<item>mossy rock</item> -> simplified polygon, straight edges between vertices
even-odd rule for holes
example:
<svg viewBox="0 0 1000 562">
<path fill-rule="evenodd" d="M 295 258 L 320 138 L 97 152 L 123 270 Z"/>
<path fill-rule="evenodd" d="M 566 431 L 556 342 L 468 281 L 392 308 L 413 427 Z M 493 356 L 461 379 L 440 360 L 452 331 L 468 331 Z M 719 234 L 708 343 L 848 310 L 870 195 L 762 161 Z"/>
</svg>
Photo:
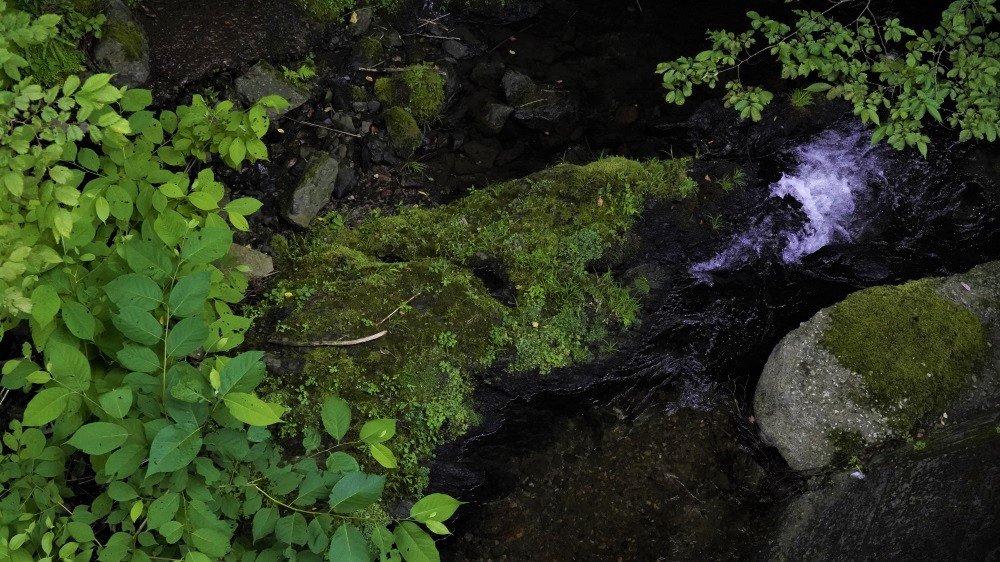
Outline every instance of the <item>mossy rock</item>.
<svg viewBox="0 0 1000 562">
<path fill-rule="evenodd" d="M 955 276 L 925 279 L 896 286 L 874 287 L 854 293 L 838 304 L 822 310 L 787 335 L 774 349 L 759 380 L 754 402 L 756 417 L 763 439 L 774 445 L 793 469 L 805 471 L 820 469 L 898 437 L 909 437 L 914 429 L 927 429 L 996 410 L 1000 399 L 1000 357 L 994 351 L 1000 342 L 1000 262 L 992 262 Z"/>
<path fill-rule="evenodd" d="M 369 35 L 361 38 L 356 44 L 354 50 L 354 56 L 356 63 L 364 65 L 371 65 L 383 60 L 385 53 L 385 49 L 379 38 L 374 36 Z"/>
<path fill-rule="evenodd" d="M 607 158 L 586 166 L 562 165 L 533 176 L 481 189 L 452 204 L 429 209 L 413 208 L 392 216 L 374 216 L 354 227 L 345 227 L 337 215 L 330 216 L 305 241 L 275 241 L 279 273 L 269 297 L 257 313 L 270 320 L 273 328 L 254 335 L 258 345 L 268 346 L 281 369 L 269 378 L 268 399 L 281 401 L 290 407 L 290 435 L 318 429 L 320 402 L 334 393 L 348 399 L 359 423 L 377 416 L 400 420 L 399 435 L 388 444 L 400 460 L 400 470 L 390 474 L 390 500 L 417 492 L 426 482 L 426 468 L 435 447 L 465 431 L 478 421 L 470 403 L 474 384 L 491 365 L 511 371 L 546 371 L 588 358 L 610 332 L 633 324 L 637 310 L 636 297 L 609 274 L 588 269 L 622 238 L 649 198 L 673 199 L 687 169 L 684 160 L 642 163 L 620 158 Z M 372 341 L 349 347 L 314 345 L 309 342 L 363 338 L 384 331 L 388 333 Z M 488 287 L 476 273 L 485 261 L 496 266 Z M 514 294 L 512 300 L 498 299 L 497 279 Z"/>
<path fill-rule="evenodd" d="M 104 27 L 102 36 L 106 39 L 110 39 L 118 42 L 122 47 L 129 60 L 136 60 L 141 57 L 144 51 L 145 36 L 135 23 L 128 21 L 109 21 Z"/>
<path fill-rule="evenodd" d="M 378 79 L 375 83 L 375 93 L 380 102 L 389 107 L 402 107 L 408 110 L 418 123 L 425 125 L 434 120 L 441 112 L 444 106 L 445 92 L 445 79 L 433 65 L 425 63 L 410 66 L 389 76 Z"/>
<path fill-rule="evenodd" d="M 862 375 L 871 399 L 903 429 L 909 429 L 916 419 L 931 413 L 943 411 L 964 386 L 982 359 L 987 346 L 982 321 L 968 310 L 939 296 L 932 281 L 923 280 L 894 287 L 876 287 L 856 293 L 830 308 L 830 324 L 822 337 L 822 344 L 830 350 L 844 366 Z"/>
<path fill-rule="evenodd" d="M 409 158 L 423 143 L 423 135 L 418 124 L 408 110 L 400 107 L 391 107 L 386 114 L 386 126 L 390 139 L 391 145 L 396 154 L 403 158 Z"/>
<path fill-rule="evenodd" d="M 150 56 L 149 45 L 146 35 L 128 7 L 120 0 L 107 0 L 105 7 L 107 20 L 102 31 L 102 38 L 94 50 L 94 63 L 100 71 L 114 74 L 113 83 L 131 87 L 139 87 L 149 78 L 150 68 Z"/>
</svg>

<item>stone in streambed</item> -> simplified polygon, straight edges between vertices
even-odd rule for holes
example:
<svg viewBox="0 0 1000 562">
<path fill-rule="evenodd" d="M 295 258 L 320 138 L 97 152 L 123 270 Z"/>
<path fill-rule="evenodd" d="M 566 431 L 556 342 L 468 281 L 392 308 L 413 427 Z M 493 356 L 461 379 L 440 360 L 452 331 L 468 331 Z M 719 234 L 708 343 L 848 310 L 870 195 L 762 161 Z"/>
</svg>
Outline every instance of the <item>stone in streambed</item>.
<svg viewBox="0 0 1000 562">
<path fill-rule="evenodd" d="M 278 95 L 289 101 L 289 107 L 281 110 L 268 110 L 270 115 L 281 115 L 301 106 L 309 99 L 309 92 L 286 81 L 282 73 L 265 61 L 260 61 L 252 67 L 243 75 L 236 79 L 235 84 L 236 90 L 243 102 L 249 106 L 264 97 L 271 95 Z"/>
<path fill-rule="evenodd" d="M 556 126 L 570 124 L 577 113 L 578 105 L 571 95 L 555 87 L 541 87 L 530 78 L 516 71 L 509 70 L 503 75 L 502 86 L 507 102 L 514 107 L 514 118 L 529 128 L 539 131 L 548 131 Z"/>
<path fill-rule="evenodd" d="M 494 102 L 487 102 L 475 106 L 473 110 L 473 116 L 475 124 L 478 130 L 484 134 L 494 136 L 499 134 L 503 129 L 509 117 L 514 111 L 513 107 Z"/>
<path fill-rule="evenodd" d="M 306 170 L 302 178 L 290 195 L 284 206 L 284 216 L 290 221 L 302 227 L 307 227 L 329 201 L 335 189 L 340 166 L 338 159 L 325 152 L 318 152 L 309 156 Z"/>
</svg>

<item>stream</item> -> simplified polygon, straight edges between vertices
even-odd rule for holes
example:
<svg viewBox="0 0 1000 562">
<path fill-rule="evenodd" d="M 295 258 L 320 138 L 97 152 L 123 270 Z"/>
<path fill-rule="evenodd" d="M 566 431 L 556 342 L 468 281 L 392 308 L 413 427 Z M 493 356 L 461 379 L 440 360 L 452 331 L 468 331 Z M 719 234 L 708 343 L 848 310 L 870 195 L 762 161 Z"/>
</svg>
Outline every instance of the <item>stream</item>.
<svg viewBox="0 0 1000 562">
<path fill-rule="evenodd" d="M 747 187 L 747 194 L 728 209 L 735 233 L 704 244 L 681 245 L 666 216 L 651 212 L 639 230 L 645 249 L 642 270 L 659 272 L 660 286 L 650 297 L 642 327 L 628 337 L 633 341 L 612 357 L 552 375 L 554 379 L 521 387 L 486 390 L 483 401 L 499 410 L 504 421 L 442 455 L 442 486 L 464 467 L 481 502 L 464 521 L 451 546 L 454 559 L 497 557 L 544 559 L 739 559 L 753 556 L 769 529 L 768 515 L 802 484 L 757 439 L 750 406 L 754 385 L 771 349 L 783 335 L 815 312 L 862 287 L 963 270 L 997 256 L 998 215 L 997 186 L 975 172 L 969 154 L 923 160 L 870 146 L 865 134 L 848 120 L 779 155 L 779 178 Z"/>
<path fill-rule="evenodd" d="M 333 205 L 338 209 L 454 199 L 471 186 L 531 173 L 561 160 L 584 162 L 606 153 L 641 158 L 698 153 L 691 177 L 707 179 L 698 196 L 677 204 L 653 206 L 637 224 L 628 252 L 594 268 L 610 269 L 627 281 L 645 276 L 652 290 L 643 303 L 640 326 L 614 340 L 590 362 L 550 373 L 485 378 L 475 399 L 485 422 L 464 438 L 441 448 L 431 474 L 431 491 L 443 491 L 467 501 L 450 537 L 440 543 L 445 560 L 567 560 L 748 559 L 762 551 L 779 508 L 805 485 L 757 435 L 751 405 L 755 385 L 771 349 L 790 330 L 819 310 L 864 287 L 960 271 L 1000 256 L 1000 193 L 991 173 L 997 154 L 974 146 L 952 145 L 946 136 L 934 144 L 928 158 L 869 144 L 870 134 L 841 105 L 822 103 L 805 113 L 778 101 L 757 124 L 741 122 L 709 92 L 679 108 L 662 103 L 655 63 L 692 50 L 705 29 L 738 26 L 746 9 L 781 4 L 764 0 L 733 6 L 671 6 L 661 3 L 552 0 L 499 22 L 458 15 L 446 20 L 444 32 L 465 38 L 474 55 L 445 63 L 459 87 L 442 122 L 428 133 L 424 178 L 388 181 L 369 144 L 354 143 L 344 152 L 358 164 L 362 180 L 353 194 Z M 212 71 L 224 75 L 267 54 L 288 61 L 314 47 L 329 94 L 292 116 L 321 123 L 322 108 L 354 74 L 344 45 L 307 26 L 299 30 L 300 16 L 282 7 L 271 19 L 261 18 L 253 2 L 233 2 L 233 12 L 202 5 L 180 20 L 166 20 L 185 1 L 151 0 L 148 5 L 163 15 L 145 24 L 151 31 L 154 70 L 167 87 L 211 84 Z M 581 109 L 571 123 L 541 131 L 511 123 L 493 138 L 476 132 L 470 112 L 476 97 L 496 94 L 471 78 L 483 64 L 502 64 L 571 93 Z M 226 182 L 265 201 L 261 231 L 280 229 L 275 200 L 296 173 L 302 146 L 329 146 L 332 141 L 312 128 L 286 122 L 287 139 L 273 150 L 274 159 Z M 427 30 L 410 25 L 404 57 L 421 61 L 435 52 Z M 712 182 L 738 168 L 746 174 L 743 186 L 725 192 Z M 238 39 L 224 41 L 212 30 L 228 30 Z"/>
</svg>

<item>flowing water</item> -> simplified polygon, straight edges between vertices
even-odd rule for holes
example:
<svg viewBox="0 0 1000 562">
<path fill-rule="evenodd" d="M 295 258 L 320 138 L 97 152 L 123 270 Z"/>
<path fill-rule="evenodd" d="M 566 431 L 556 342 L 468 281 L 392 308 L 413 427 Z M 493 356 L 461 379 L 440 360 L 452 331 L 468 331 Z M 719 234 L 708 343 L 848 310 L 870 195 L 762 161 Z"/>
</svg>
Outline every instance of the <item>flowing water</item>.
<svg viewBox="0 0 1000 562">
<path fill-rule="evenodd" d="M 795 167 L 770 186 L 770 197 L 795 199 L 806 218 L 801 226 L 788 230 L 775 231 L 775 217 L 769 214 L 759 218 L 759 222 L 735 237 L 731 245 L 708 260 L 696 264 L 690 269 L 698 278 L 709 280 L 711 272 L 728 269 L 739 264 L 745 264 L 767 251 L 779 248 L 784 263 L 795 263 L 833 242 L 849 243 L 856 234 L 855 210 L 860 200 L 872 190 L 885 187 L 886 180 L 879 155 L 887 149 L 882 146 L 871 146 L 869 132 L 856 127 L 844 131 L 830 130 L 794 150 Z"/>
<path fill-rule="evenodd" d="M 435 484 L 481 502 L 469 510 L 446 554 L 458 560 L 507 556 L 511 559 L 741 559 L 754 556 L 771 532 L 776 511 L 799 490 L 800 482 L 756 437 L 751 402 L 754 386 L 772 346 L 799 322 L 858 288 L 962 270 L 997 256 L 1000 211 L 996 180 L 976 171 L 980 165 L 972 152 L 954 148 L 923 161 L 919 156 L 871 147 L 866 131 L 846 119 L 782 152 L 743 155 L 745 166 L 768 159 L 778 167 L 726 204 L 736 234 L 707 241 L 680 231 L 671 212 L 655 208 L 637 228 L 642 248 L 639 268 L 660 280 L 647 301 L 642 325 L 615 354 L 546 377 L 503 382 L 482 393 L 481 401 L 494 425 L 443 453 Z"/>
</svg>

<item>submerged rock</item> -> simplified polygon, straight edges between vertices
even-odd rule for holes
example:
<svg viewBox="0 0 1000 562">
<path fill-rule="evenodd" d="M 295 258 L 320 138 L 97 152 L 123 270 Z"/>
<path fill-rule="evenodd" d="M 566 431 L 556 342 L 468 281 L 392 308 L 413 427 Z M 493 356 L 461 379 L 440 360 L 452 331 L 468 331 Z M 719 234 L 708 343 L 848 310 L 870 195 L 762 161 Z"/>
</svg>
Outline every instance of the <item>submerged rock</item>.
<svg viewBox="0 0 1000 562">
<path fill-rule="evenodd" d="M 308 157 L 306 170 L 302 178 L 291 194 L 285 205 L 285 217 L 290 221 L 302 227 L 307 227 L 329 201 L 336 185 L 340 164 L 338 159 L 328 153 L 316 152 Z"/>
<path fill-rule="evenodd" d="M 817 560 L 989 560 L 997 551 L 997 530 L 1000 526 L 1000 438 L 994 416 L 937 431 L 924 450 L 916 452 L 908 445 L 879 457 L 865 467 L 863 480 L 843 475 L 831 486 L 801 495 L 786 508 L 770 549 L 761 559 L 780 561 Z"/>
<path fill-rule="evenodd" d="M 568 124 L 576 114 L 578 106 L 576 101 L 569 93 L 553 87 L 541 87 L 530 78 L 516 71 L 509 70 L 503 75 L 502 86 L 507 102 L 514 107 L 514 117 L 528 127 L 535 130 L 546 131 L 555 126 Z"/>
<path fill-rule="evenodd" d="M 919 420 L 947 416 L 951 421 L 999 407 L 1000 401 L 1000 355 L 995 351 L 1000 343 L 1000 262 L 991 262 L 965 273 L 941 279 L 928 279 L 893 287 L 877 287 L 858 292 L 832 307 L 824 309 L 785 337 L 772 352 L 758 384 L 754 405 L 763 440 L 775 446 L 793 469 L 804 471 L 824 468 L 836 460 L 842 462 L 865 448 L 908 433 Z"/>
<path fill-rule="evenodd" d="M 514 110 L 512 107 L 494 102 L 488 102 L 475 106 L 473 116 L 476 126 L 483 134 L 490 135 L 497 135 L 502 131 L 509 117 Z"/>
<path fill-rule="evenodd" d="M 96 66 L 100 71 L 114 74 L 113 82 L 120 86 L 139 87 L 148 80 L 150 72 L 150 54 L 149 43 L 145 33 L 126 5 L 119 0 L 107 0 L 106 9 L 107 21 L 103 30 L 102 40 L 95 46 L 94 59 Z"/>
<path fill-rule="evenodd" d="M 266 96 L 273 95 L 278 95 L 286 99 L 290 106 L 282 110 L 269 110 L 269 113 L 281 115 L 301 106 L 309 99 L 309 92 L 292 84 L 285 80 L 283 74 L 265 61 L 260 61 L 252 67 L 243 75 L 236 79 L 235 84 L 236 90 L 243 102 L 249 105 Z"/>
</svg>

